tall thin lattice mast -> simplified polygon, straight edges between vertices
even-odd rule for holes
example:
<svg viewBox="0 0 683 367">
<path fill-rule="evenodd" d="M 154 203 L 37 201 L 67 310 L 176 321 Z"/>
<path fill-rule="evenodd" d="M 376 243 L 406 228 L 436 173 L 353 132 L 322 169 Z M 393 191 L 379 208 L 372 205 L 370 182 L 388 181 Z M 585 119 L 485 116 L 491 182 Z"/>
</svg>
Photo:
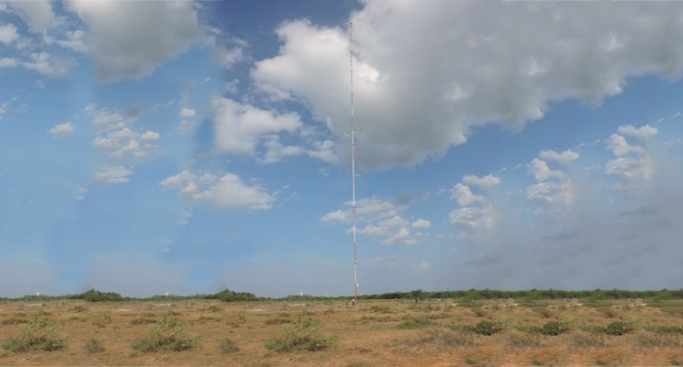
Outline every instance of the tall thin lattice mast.
<svg viewBox="0 0 683 367">
<path fill-rule="evenodd" d="M 353 71 L 352 32 L 352 21 L 349 24 L 349 39 L 350 73 L 350 91 L 351 113 L 350 121 L 351 127 L 351 133 L 350 137 L 351 141 L 351 165 L 352 173 L 351 171 L 352 181 L 352 220 L 353 242 L 353 246 L 354 256 L 353 260 L 354 264 L 354 306 L 358 304 L 358 292 L 357 269 L 357 252 L 356 229 L 356 200 L 355 177 L 356 179 L 355 170 L 355 137 L 354 114 L 354 101 L 353 78 Z"/>
</svg>

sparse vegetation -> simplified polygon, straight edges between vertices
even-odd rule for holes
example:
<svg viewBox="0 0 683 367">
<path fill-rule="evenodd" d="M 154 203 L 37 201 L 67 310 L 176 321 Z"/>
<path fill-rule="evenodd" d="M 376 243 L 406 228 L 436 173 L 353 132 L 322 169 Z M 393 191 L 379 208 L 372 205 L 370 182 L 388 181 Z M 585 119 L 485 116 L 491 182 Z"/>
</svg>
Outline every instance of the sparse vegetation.
<svg viewBox="0 0 683 367">
<path fill-rule="evenodd" d="M 478 323 L 474 328 L 474 333 L 487 336 L 493 335 L 502 331 L 503 329 L 503 325 L 501 322 L 485 320 Z"/>
<path fill-rule="evenodd" d="M 401 329 L 416 329 L 428 327 L 434 325 L 434 321 L 427 318 L 418 318 L 412 317 L 414 318 L 409 318 L 399 323 L 398 328 Z"/>
<path fill-rule="evenodd" d="M 266 341 L 265 345 L 267 349 L 280 353 L 300 350 L 309 351 L 317 351 L 329 348 L 336 344 L 336 337 L 325 337 L 321 332 L 322 324 L 311 320 L 303 321 L 299 318 L 292 326 L 286 329 L 280 337 Z"/>
<path fill-rule="evenodd" d="M 134 340 L 130 345 L 132 349 L 142 352 L 151 352 L 168 350 L 173 351 L 183 351 L 191 349 L 201 344 L 203 338 L 199 337 L 193 338 L 185 334 L 180 323 L 176 321 L 167 322 L 165 317 L 160 324 L 152 329 L 146 338 Z"/>
<path fill-rule="evenodd" d="M 614 321 L 606 326 L 604 330 L 604 334 L 615 336 L 619 336 L 624 335 L 631 332 L 635 330 L 635 326 L 630 322 L 618 321 Z"/>
<path fill-rule="evenodd" d="M 266 319 L 264 323 L 266 325 L 277 325 L 291 323 L 292 321 L 291 319 L 282 317 L 274 317 L 272 318 Z"/>
<path fill-rule="evenodd" d="M 218 343 L 217 352 L 219 354 L 224 355 L 238 352 L 239 350 L 234 341 L 226 338 L 227 339 L 223 339 Z"/>
<path fill-rule="evenodd" d="M 557 321 L 550 321 L 543 325 L 540 331 L 541 334 L 549 336 L 556 336 L 560 335 L 569 331 L 569 323 L 565 322 Z"/>
<path fill-rule="evenodd" d="M 100 341 L 94 338 L 91 338 L 86 341 L 83 348 L 83 352 L 88 355 L 94 354 L 97 353 L 101 353 L 105 350 L 102 345 Z"/>
<path fill-rule="evenodd" d="M 426 330 L 424 335 L 418 339 L 410 343 L 411 345 L 434 344 L 445 347 L 474 347 L 474 334 L 470 332 L 465 331 L 458 333 L 451 332 L 436 328 L 432 328 L 427 330 Z"/>
<path fill-rule="evenodd" d="M 592 298 L 588 303 L 585 299 L 560 300 L 532 299 L 430 299 L 426 291 L 416 305 L 411 295 L 393 300 L 362 301 L 357 308 L 345 307 L 345 299 L 303 297 L 291 302 L 283 300 L 264 300 L 259 303 L 223 303 L 215 299 L 188 298 L 183 302 L 169 302 L 174 296 L 159 298 L 152 302 L 129 299 L 124 303 L 113 304 L 106 301 L 87 303 L 81 299 L 48 302 L 0 300 L 0 365 L 22 365 L 29 358 L 3 347 L 23 330 L 34 316 L 49 316 L 54 333 L 72 344 L 47 354 L 39 347 L 30 348 L 30 360 L 47 364 L 86 365 L 95 360 L 107 361 L 123 357 L 129 365 L 139 365 L 150 359 L 180 364 L 190 360 L 209 365 L 231 364 L 252 366 L 303 365 L 435 365 L 448 358 L 449 363 L 466 365 L 466 356 L 477 366 L 486 366 L 509 361 L 521 365 L 560 365 L 567 361 L 583 365 L 596 365 L 599 358 L 609 365 L 679 365 L 681 360 L 683 325 L 677 311 L 683 308 L 683 302 L 675 300 L 648 301 Z M 173 346 L 134 349 L 131 342 L 136 341 L 143 345 L 152 345 L 151 329 L 169 330 L 163 316 L 179 325 L 174 329 L 179 339 L 185 338 L 199 346 L 207 343 L 207 348 Z M 316 328 L 302 326 L 306 319 L 317 327 L 319 339 L 309 338 L 309 346 L 294 336 Z M 331 348 L 339 338 L 344 338 L 344 348 Z M 153 350 L 169 353 L 162 356 L 146 355 Z M 309 353 L 308 350 L 326 350 L 322 353 Z M 603 310 L 615 311 L 614 318 Z M 186 353 L 170 353 L 174 350 L 186 350 Z M 120 354 L 126 347 L 130 352 L 126 355 Z"/>
<path fill-rule="evenodd" d="M 27 323 L 30 321 L 24 318 L 14 317 L 8 317 L 10 318 L 6 318 L 1 321 L 2 325 L 14 325 L 18 324 Z"/>
<path fill-rule="evenodd" d="M 68 344 L 67 339 L 58 335 L 55 331 L 54 327 L 54 323 L 47 320 L 38 321 L 36 317 L 27 327 L 23 329 L 17 337 L 1 342 L 3 349 L 14 352 L 49 351 L 55 351 L 65 348 Z"/>
</svg>

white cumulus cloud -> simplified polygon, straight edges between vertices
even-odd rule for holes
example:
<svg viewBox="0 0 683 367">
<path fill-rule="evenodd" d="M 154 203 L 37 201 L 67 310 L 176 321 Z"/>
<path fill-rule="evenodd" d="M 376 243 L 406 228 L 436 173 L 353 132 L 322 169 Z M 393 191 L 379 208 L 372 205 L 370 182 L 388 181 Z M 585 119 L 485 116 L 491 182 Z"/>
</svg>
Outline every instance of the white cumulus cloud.
<svg viewBox="0 0 683 367">
<path fill-rule="evenodd" d="M 678 21 L 683 15 L 683 5 L 678 2 L 529 2 L 450 1 L 410 2 L 398 0 L 365 0 L 360 10 L 351 14 L 354 30 L 354 80 L 357 124 L 362 138 L 357 148 L 358 163 L 365 168 L 383 168 L 418 164 L 428 157 L 440 157 L 451 146 L 464 143 L 474 127 L 498 122 L 512 129 L 520 129 L 529 121 L 543 118 L 549 102 L 576 98 L 598 106 L 604 98 L 621 93 L 629 77 L 651 72 L 676 81 L 683 70 L 683 22 Z M 349 44 L 347 29 L 319 26 L 305 20 L 284 22 L 276 30 L 282 44 L 278 55 L 257 62 L 251 74 L 257 87 L 275 100 L 299 100 L 320 123 L 330 117 L 329 129 L 340 140 L 348 131 Z M 541 158 L 548 161 L 559 159 L 564 164 L 572 159 L 570 155 Z M 337 154 L 348 155 L 348 146 L 341 145 Z"/>
<path fill-rule="evenodd" d="M 135 172 L 123 166 L 105 166 L 95 173 L 94 178 L 96 181 L 100 181 L 114 184 L 121 183 L 125 183 L 129 182 L 131 176 Z"/>
<path fill-rule="evenodd" d="M 210 173 L 206 173 L 201 176 L 196 175 L 186 170 L 185 170 L 176 175 L 168 177 L 161 181 L 160 185 L 165 188 L 179 190 L 182 197 L 192 200 L 207 200 L 214 203 L 218 207 L 229 209 L 239 209 L 264 210 L 272 208 L 272 204 L 276 199 L 261 186 L 257 185 L 248 185 L 238 176 L 232 173 L 228 173 L 220 178 Z"/>
<path fill-rule="evenodd" d="M 0 24 L 0 43 L 7 45 L 9 45 L 13 42 L 19 39 L 19 35 L 16 28 L 13 24 L 10 23 L 6 24 Z"/>
<path fill-rule="evenodd" d="M 188 50 L 193 44 L 206 41 L 206 36 L 199 26 L 197 10 L 194 3 L 182 1 L 178 2 L 154 1 L 131 2 L 109 1 L 67 0 L 65 4 L 66 8 L 77 14 L 80 19 L 89 27 L 87 38 L 93 54 L 96 75 L 100 81 L 111 81 L 129 78 L 141 78 L 149 75 L 163 62 Z"/>
<path fill-rule="evenodd" d="M 74 129 L 74 125 L 70 122 L 64 122 L 66 123 L 59 124 L 53 127 L 49 132 L 49 133 L 55 137 L 61 137 L 69 135 L 73 133 Z"/>
</svg>

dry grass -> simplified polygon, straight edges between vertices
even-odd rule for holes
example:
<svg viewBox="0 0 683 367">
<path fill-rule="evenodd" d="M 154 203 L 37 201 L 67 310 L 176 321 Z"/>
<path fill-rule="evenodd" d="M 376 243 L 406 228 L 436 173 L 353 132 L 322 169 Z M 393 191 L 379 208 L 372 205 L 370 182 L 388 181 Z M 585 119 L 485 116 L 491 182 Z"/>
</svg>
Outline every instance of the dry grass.
<svg viewBox="0 0 683 367">
<path fill-rule="evenodd" d="M 445 307 L 441 300 L 424 300 L 417 304 L 410 300 L 363 301 L 356 307 L 347 307 L 343 301 L 308 302 L 219 303 L 215 301 L 92 303 L 77 301 L 57 301 L 37 306 L 20 302 L 4 303 L 0 314 L 0 343 L 14 340 L 27 328 L 34 316 L 49 320 L 56 336 L 69 340 L 67 345 L 47 351 L 36 348 L 23 352 L 0 349 L 0 365 L 225 365 L 254 366 L 491 366 L 574 365 L 664 366 L 680 365 L 683 359 L 681 306 L 674 303 L 656 307 L 637 305 L 629 306 L 604 304 L 573 306 L 565 300 L 522 304 L 516 307 L 501 307 L 501 301 L 479 301 Z M 287 334 L 303 336 L 313 329 L 324 339 L 335 338 L 336 343 L 325 348 L 293 348 L 292 352 L 278 353 L 268 349 L 265 344 Z M 152 342 L 150 335 L 177 342 L 203 341 L 192 345 L 180 343 L 178 348 L 159 349 L 154 353 L 137 352 L 130 346 L 134 340 Z M 182 323 L 183 329 L 164 327 L 159 323 L 165 318 Z M 313 321 L 316 327 L 304 328 L 294 322 L 299 318 Z M 34 331 L 33 336 L 40 340 L 42 334 Z"/>
</svg>

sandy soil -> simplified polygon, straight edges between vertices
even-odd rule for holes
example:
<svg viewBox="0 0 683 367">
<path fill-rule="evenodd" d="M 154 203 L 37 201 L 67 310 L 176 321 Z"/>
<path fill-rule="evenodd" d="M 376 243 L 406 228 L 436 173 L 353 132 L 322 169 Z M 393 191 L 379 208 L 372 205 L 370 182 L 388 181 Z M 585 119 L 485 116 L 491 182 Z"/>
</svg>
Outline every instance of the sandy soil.
<svg viewBox="0 0 683 367">
<path fill-rule="evenodd" d="M 646 329 L 654 325 L 683 325 L 683 303 L 670 302 L 661 307 L 653 307 L 637 301 L 620 301 L 587 307 L 568 300 L 548 302 L 540 301 L 532 305 L 517 305 L 509 301 L 488 301 L 465 306 L 446 300 L 422 301 L 418 304 L 405 300 L 361 302 L 357 307 L 348 307 L 344 301 L 236 303 L 223 303 L 216 301 L 93 303 L 66 301 L 36 303 L 16 302 L 0 303 L 0 342 L 16 337 L 33 317 L 54 321 L 56 333 L 68 339 L 68 347 L 59 351 L 13 353 L 0 348 L 0 365 L 36 365 L 83 366 L 87 365 L 262 366 L 332 366 L 353 367 L 376 366 L 640 366 L 671 366 L 683 363 L 683 349 L 678 335 L 660 335 Z M 338 338 L 335 346 L 326 350 L 276 353 L 265 348 L 265 341 L 279 337 L 298 317 L 321 322 L 324 336 Z M 164 318 L 180 321 L 189 336 L 202 336 L 201 345 L 189 351 L 140 353 L 131 348 L 130 341 L 144 337 Z M 636 330 L 623 336 L 592 335 L 587 326 L 604 326 L 615 321 L 631 321 Z M 565 321 L 571 327 L 567 333 L 557 336 L 547 336 L 525 332 L 529 326 L 541 326 L 550 321 Z M 486 320 L 498 322 L 504 327 L 502 332 L 488 336 L 462 331 L 453 325 L 473 325 Z M 86 341 L 93 338 L 99 340 L 105 351 L 91 354 L 84 352 Z M 225 354 L 219 352 L 219 343 L 226 338 L 233 340 L 239 351 Z M 417 328 L 405 328 L 416 320 L 428 324 Z"/>
</svg>

